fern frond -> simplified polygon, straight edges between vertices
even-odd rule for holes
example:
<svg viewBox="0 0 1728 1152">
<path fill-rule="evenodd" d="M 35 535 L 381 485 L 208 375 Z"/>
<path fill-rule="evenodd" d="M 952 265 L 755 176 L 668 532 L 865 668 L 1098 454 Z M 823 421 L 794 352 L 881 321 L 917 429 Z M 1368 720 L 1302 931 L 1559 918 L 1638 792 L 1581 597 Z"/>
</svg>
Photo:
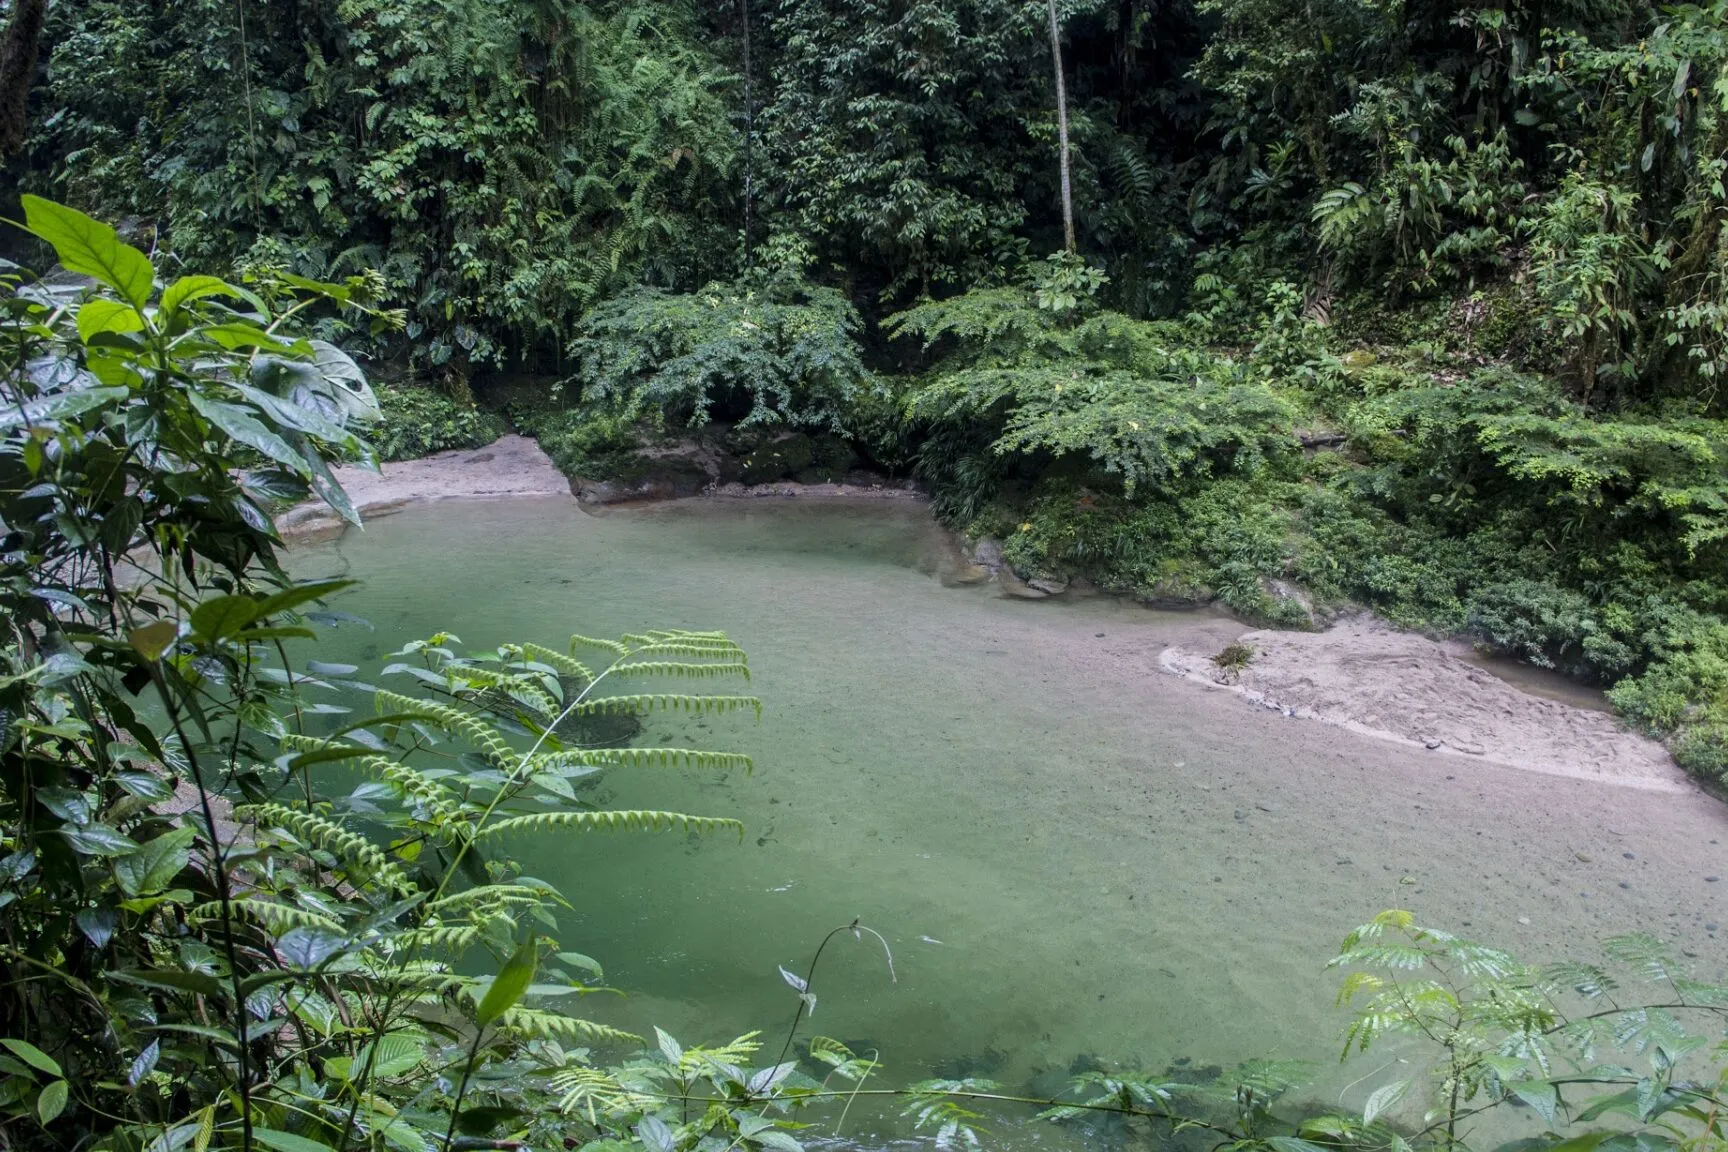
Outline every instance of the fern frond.
<svg viewBox="0 0 1728 1152">
<path fill-rule="evenodd" d="M 445 673 L 450 679 L 464 681 L 468 691 L 490 690 L 511 697 L 544 714 L 555 714 L 559 707 L 558 702 L 534 676 L 521 673 L 509 673 L 494 669 L 472 665 L 446 666 Z"/>
<path fill-rule="evenodd" d="M 362 746 L 323 738 L 293 733 L 286 733 L 279 738 L 279 746 L 285 750 L 296 753 L 350 752 L 354 758 L 363 755 L 369 750 Z"/>
<path fill-rule="evenodd" d="M 546 890 L 515 884 L 495 884 L 472 888 L 428 903 L 424 908 L 428 918 L 442 918 L 474 906 L 498 908 L 516 907 L 537 905 L 547 898 Z"/>
<path fill-rule="evenodd" d="M 662 831 L 681 830 L 698 835 L 723 829 L 737 832 L 742 838 L 744 825 L 735 819 L 692 816 L 680 813 L 644 810 L 606 810 L 602 811 L 572 811 L 533 813 L 504 819 L 481 830 L 479 839 L 521 831 L 541 831 L 564 828 L 586 831 Z"/>
<path fill-rule="evenodd" d="M 1610 994 L 1618 989 L 1618 982 L 1604 969 L 1599 966 L 1580 962 L 1567 961 L 1552 965 L 1546 969 L 1544 974 L 1548 980 L 1570 988 L 1582 995 L 1593 999 Z"/>
<path fill-rule="evenodd" d="M 496 764 L 504 764 L 512 758 L 512 749 L 493 726 L 459 708 L 433 701 L 408 697 L 386 690 L 380 690 L 375 694 L 380 711 L 417 716 L 435 723 L 448 732 L 460 734 Z"/>
<path fill-rule="evenodd" d="M 749 755 L 680 748 L 622 748 L 618 749 L 586 749 L 543 754 L 535 757 L 532 763 L 532 772 L 572 767 L 601 768 L 617 767 L 630 768 L 673 768 L 691 770 L 726 770 L 741 768 L 747 773 L 753 773 L 753 760 Z"/>
<path fill-rule="evenodd" d="M 665 655 L 728 660 L 732 662 L 747 663 L 747 656 L 740 647 L 729 641 L 660 641 L 637 649 L 632 653 L 632 657 L 659 656 Z"/>
<path fill-rule="evenodd" d="M 342 924 L 330 917 L 295 906 L 255 898 L 241 898 L 230 901 L 229 906 L 234 916 L 260 925 L 274 934 L 296 927 L 318 928 L 337 933 L 347 931 Z M 224 914 L 221 901 L 210 901 L 189 909 L 186 914 L 188 921 L 207 923 L 219 922 Z"/>
<path fill-rule="evenodd" d="M 405 873 L 368 839 L 323 816 L 273 803 L 238 807 L 236 812 L 263 825 L 289 832 L 299 840 L 326 850 L 355 871 L 369 874 L 398 891 L 407 891 L 413 888 Z"/>
<path fill-rule="evenodd" d="M 477 925 L 466 924 L 462 925 L 437 925 L 411 929 L 389 937 L 380 945 L 389 954 L 412 953 L 417 950 L 444 950 L 459 952 L 472 946 L 481 938 L 482 930 Z"/>
<path fill-rule="evenodd" d="M 622 657 L 628 655 L 629 651 L 625 644 L 615 641 L 584 636 L 578 634 L 571 636 L 568 649 L 572 654 L 580 648 L 590 648 L 606 652 L 615 657 Z"/>
<path fill-rule="evenodd" d="M 591 682 L 595 677 L 594 672 L 585 664 L 569 656 L 538 644 L 530 643 L 509 646 L 511 650 L 523 657 L 549 666 L 566 675 L 574 677 L 586 682 Z"/>
<path fill-rule="evenodd" d="M 643 661 L 617 664 L 608 673 L 614 677 L 641 676 L 663 676 L 675 678 L 714 678 L 736 675 L 748 680 L 750 676 L 747 665 L 738 662 L 726 663 L 709 663 L 654 661 Z"/>
<path fill-rule="evenodd" d="M 662 694 L 644 694 L 607 697 L 585 703 L 571 710 L 576 715 L 628 714 L 645 715 L 657 712 L 680 712 L 693 715 L 717 715 L 751 709 L 760 720 L 762 707 L 760 699 L 752 697 Z"/>
<path fill-rule="evenodd" d="M 559 1108 L 566 1113 L 579 1112 L 588 1117 L 591 1124 L 598 1124 L 598 1111 L 608 1115 L 647 1111 L 659 1106 L 662 1101 L 660 1096 L 640 1092 L 625 1085 L 617 1078 L 599 1069 L 579 1067 L 569 1067 L 560 1070 L 550 1078 L 551 1088 L 562 1093 Z"/>
<path fill-rule="evenodd" d="M 374 773 L 404 796 L 412 799 L 423 805 L 434 823 L 443 825 L 459 818 L 463 810 L 461 802 L 453 791 L 409 766 L 381 755 L 372 754 L 360 758 L 360 767 Z"/>
<path fill-rule="evenodd" d="M 1653 981 L 1671 980 L 1683 973 L 1666 944 L 1655 937 L 1645 933 L 1633 933 L 1607 939 L 1603 944 L 1604 950 L 1614 959 L 1630 967 L 1646 979 Z"/>
<path fill-rule="evenodd" d="M 516 1033 L 524 1038 L 613 1043 L 639 1043 L 641 1038 L 633 1034 L 585 1020 L 543 1010 L 517 1007 L 504 1012 L 497 1020 L 497 1026 Z"/>
</svg>

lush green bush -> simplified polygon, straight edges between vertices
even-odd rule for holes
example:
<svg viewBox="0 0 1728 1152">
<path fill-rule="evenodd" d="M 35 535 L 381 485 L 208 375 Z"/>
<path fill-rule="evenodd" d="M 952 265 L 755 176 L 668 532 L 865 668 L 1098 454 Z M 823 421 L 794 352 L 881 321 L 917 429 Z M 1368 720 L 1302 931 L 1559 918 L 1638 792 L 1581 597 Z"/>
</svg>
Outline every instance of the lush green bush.
<svg viewBox="0 0 1728 1152">
<path fill-rule="evenodd" d="M 388 461 L 413 459 L 448 450 L 477 448 L 491 443 L 508 430 L 503 417 L 478 409 L 472 404 L 461 404 L 424 387 L 380 387 L 378 393 L 382 418 L 372 436 L 373 443 L 381 458 Z"/>
<path fill-rule="evenodd" d="M 541 448 L 565 475 L 597 480 L 629 478 L 641 465 L 639 450 L 654 437 L 652 428 L 646 428 L 617 412 L 595 407 L 573 408 L 538 407 L 524 412 L 517 420 L 523 432 L 536 438 Z"/>
<path fill-rule="evenodd" d="M 843 432 L 846 413 L 857 398 L 877 387 L 871 373 L 864 367 L 856 340 L 858 314 L 838 291 L 808 283 L 793 272 L 764 272 L 735 283 L 713 283 L 698 293 L 680 295 L 642 287 L 605 302 L 589 314 L 569 351 L 578 368 L 569 385 L 591 406 L 610 405 L 630 418 L 680 425 L 701 425 L 716 420 L 747 425 L 778 423 Z"/>
</svg>

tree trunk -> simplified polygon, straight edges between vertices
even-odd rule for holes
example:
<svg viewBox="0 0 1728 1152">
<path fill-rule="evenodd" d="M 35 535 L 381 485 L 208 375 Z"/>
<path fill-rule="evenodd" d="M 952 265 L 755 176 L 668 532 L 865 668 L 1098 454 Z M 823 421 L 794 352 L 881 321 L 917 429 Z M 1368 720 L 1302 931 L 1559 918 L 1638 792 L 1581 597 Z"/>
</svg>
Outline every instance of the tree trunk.
<svg viewBox="0 0 1728 1152">
<path fill-rule="evenodd" d="M 36 69 L 38 50 L 47 12 L 47 0 L 14 0 L 12 16 L 4 41 L 0 46 L 0 158 L 22 151 L 27 137 L 27 100 Z"/>
<path fill-rule="evenodd" d="M 739 0 L 742 26 L 744 129 L 743 235 L 745 268 L 753 267 L 753 116 L 753 74 L 749 0 Z"/>
<path fill-rule="evenodd" d="M 1076 252 L 1076 243 L 1072 204 L 1069 139 L 1064 72 L 1060 44 L 1060 31 L 1055 0 L 1048 0 L 1051 42 L 1055 73 L 1059 148 L 1060 188 L 1064 230 L 1065 251 L 1072 253 Z"/>
</svg>

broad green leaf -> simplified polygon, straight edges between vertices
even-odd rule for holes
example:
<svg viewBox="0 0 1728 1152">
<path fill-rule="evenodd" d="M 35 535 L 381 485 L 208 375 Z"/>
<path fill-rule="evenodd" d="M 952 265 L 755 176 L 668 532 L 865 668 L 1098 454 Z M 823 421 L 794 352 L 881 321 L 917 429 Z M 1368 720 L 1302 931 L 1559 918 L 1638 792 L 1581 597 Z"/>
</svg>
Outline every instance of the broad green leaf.
<svg viewBox="0 0 1728 1152">
<path fill-rule="evenodd" d="M 147 1078 L 155 1069 L 159 1061 L 161 1045 L 159 1039 L 152 1041 L 129 1065 L 127 1080 L 128 1086 L 135 1088 Z"/>
<path fill-rule="evenodd" d="M 285 352 L 291 351 L 295 346 L 276 337 L 258 325 L 237 320 L 225 323 L 208 325 L 195 329 L 191 335 L 229 351 L 238 351 L 248 349 Z"/>
<path fill-rule="evenodd" d="M 303 970 L 315 970 L 331 957 L 343 951 L 349 943 L 345 936 L 315 927 L 295 927 L 284 933 L 276 942 L 277 950 L 290 965 Z"/>
<path fill-rule="evenodd" d="M 1363 1124 L 1372 1124 L 1376 1118 L 1391 1109 L 1404 1097 L 1411 1085 L 1410 1079 L 1403 1079 L 1384 1085 L 1373 1092 L 1365 1103 L 1363 1114 Z"/>
<path fill-rule="evenodd" d="M 325 598 L 354 585 L 356 581 L 344 579 L 329 579 L 295 585 L 273 594 L 258 604 L 259 616 L 267 616 L 297 608 L 301 605 Z"/>
<path fill-rule="evenodd" d="M 128 636 L 129 641 L 134 649 L 148 661 L 153 662 L 159 659 L 174 643 L 179 636 L 179 626 L 175 621 L 162 620 L 132 630 Z"/>
<path fill-rule="evenodd" d="M 1552 1130 L 1556 1125 L 1558 1110 L 1561 1103 L 1557 1087 L 1546 1081 L 1518 1081 L 1505 1084 L 1506 1089 L 1537 1112 Z"/>
<path fill-rule="evenodd" d="M 260 1144 L 277 1152 L 330 1152 L 329 1146 L 299 1135 L 267 1128 L 253 1128 L 254 1139 Z"/>
<path fill-rule="evenodd" d="M 674 1137 L 670 1129 L 662 1120 L 650 1113 L 642 1118 L 636 1128 L 636 1132 L 642 1143 L 652 1152 L 672 1152 L 676 1145 Z"/>
<path fill-rule="evenodd" d="M 27 229 L 53 247 L 61 264 L 69 271 L 91 276 L 116 291 L 136 309 L 142 310 L 152 291 L 155 271 L 143 253 L 121 241 L 115 229 L 71 208 L 26 193 L 20 199 L 25 211 Z"/>
<path fill-rule="evenodd" d="M 6 1038 L 0 1040 L 0 1044 L 31 1066 L 58 1078 L 64 1075 L 61 1066 L 53 1059 L 29 1042 L 19 1039 Z"/>
<path fill-rule="evenodd" d="M 655 1031 L 659 1049 L 674 1066 L 682 1061 L 683 1049 L 675 1038 L 656 1026 Z"/>
<path fill-rule="evenodd" d="M 100 333 L 130 333 L 142 330 L 144 326 L 143 319 L 137 310 L 119 302 L 105 298 L 97 298 L 86 302 L 79 309 L 77 315 L 77 329 L 82 340 L 87 343 Z"/>
<path fill-rule="evenodd" d="M 236 441 L 254 449 L 280 464 L 299 471 L 305 471 L 308 462 L 277 434 L 269 430 L 244 408 L 206 397 L 193 390 L 187 394 L 194 408 L 220 430 Z"/>
<path fill-rule="evenodd" d="M 44 1127 L 57 1118 L 65 1109 L 69 1094 L 69 1087 L 66 1080 L 54 1080 L 43 1088 L 37 1102 L 37 1113 L 40 1122 Z"/>
<path fill-rule="evenodd" d="M 123 892 L 130 897 L 155 894 L 167 888 L 189 861 L 191 848 L 196 835 L 194 828 L 183 826 L 141 844 L 138 851 L 115 861 L 114 867 L 116 878 Z"/>
<path fill-rule="evenodd" d="M 193 610 L 190 620 L 194 633 L 204 640 L 213 641 L 231 638 L 258 617 L 259 603 L 247 595 L 223 595 L 204 601 Z"/>
<path fill-rule="evenodd" d="M 70 391 L 56 392 L 30 400 L 21 405 L 9 404 L 0 408 L 0 432 L 21 425 L 36 425 L 53 422 L 78 415 L 113 401 L 124 400 L 130 393 L 130 389 L 122 386 L 108 387 L 91 387 Z"/>
<path fill-rule="evenodd" d="M 192 275 L 178 279 L 164 290 L 158 304 L 164 313 L 171 313 L 196 300 L 216 296 L 224 296 L 244 301 L 250 304 L 261 314 L 269 312 L 263 301 L 255 294 L 241 286 L 231 284 L 217 277 L 205 275 Z"/>
<path fill-rule="evenodd" d="M 128 969 L 109 972 L 109 977 L 140 986 L 187 992 L 207 996 L 220 996 L 224 988 L 213 976 L 202 973 L 171 969 Z"/>
<path fill-rule="evenodd" d="M 519 1002 L 533 981 L 537 963 L 537 944 L 531 936 L 517 947 L 487 989 L 476 1011 L 476 1021 L 479 1027 L 485 1027 Z"/>
<path fill-rule="evenodd" d="M 64 826 L 59 829 L 60 833 L 78 854 L 90 856 L 121 856 L 137 851 L 139 847 L 137 843 L 117 830 L 101 823 L 92 823 L 77 827 Z"/>
</svg>

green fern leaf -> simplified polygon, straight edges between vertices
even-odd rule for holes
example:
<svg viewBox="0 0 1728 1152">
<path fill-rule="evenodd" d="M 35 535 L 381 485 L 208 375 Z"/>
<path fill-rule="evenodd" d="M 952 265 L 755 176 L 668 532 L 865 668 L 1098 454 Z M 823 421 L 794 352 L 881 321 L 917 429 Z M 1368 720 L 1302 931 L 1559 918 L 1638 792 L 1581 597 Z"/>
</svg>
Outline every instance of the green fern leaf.
<svg viewBox="0 0 1728 1152">
<path fill-rule="evenodd" d="M 716 715 L 751 709 L 760 720 L 762 706 L 759 699 L 752 697 L 676 695 L 672 694 L 645 694 L 608 697 L 582 704 L 571 710 L 575 715 L 595 715 L 624 713 L 642 715 L 658 712 L 681 712 L 694 715 Z"/>
<path fill-rule="evenodd" d="M 750 678 L 748 667 L 742 663 L 704 663 L 644 661 L 617 664 L 607 673 L 613 677 L 662 676 L 674 678 L 716 678 L 728 676 L 740 676 L 746 680 Z"/>
<path fill-rule="evenodd" d="M 734 831 L 742 838 L 744 825 L 735 819 L 692 816 L 680 813 L 645 810 L 605 810 L 533 813 L 503 819 L 482 829 L 478 837 L 485 838 L 519 832 L 570 829 L 585 831 L 658 831 L 682 830 L 697 836 L 722 829 Z"/>
</svg>

